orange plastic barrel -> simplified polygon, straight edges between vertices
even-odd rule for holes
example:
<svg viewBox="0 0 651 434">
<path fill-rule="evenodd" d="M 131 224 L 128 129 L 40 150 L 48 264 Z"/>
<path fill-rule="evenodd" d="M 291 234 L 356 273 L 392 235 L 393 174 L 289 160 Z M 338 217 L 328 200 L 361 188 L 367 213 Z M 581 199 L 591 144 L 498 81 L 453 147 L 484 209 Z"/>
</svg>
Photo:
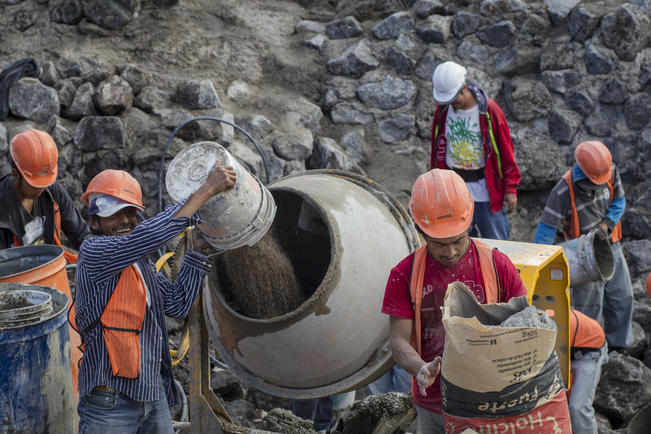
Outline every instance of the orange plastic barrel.
<svg viewBox="0 0 651 434">
<path fill-rule="evenodd" d="M 66 262 L 63 248 L 53 245 L 34 245 L 0 250 L 0 283 L 15 283 L 34 284 L 51 287 L 65 294 L 72 300 L 71 292 L 66 271 Z M 78 383 L 77 376 L 79 363 L 82 353 L 80 349 L 81 339 L 78 333 L 68 325 L 69 333 L 71 363 L 73 387 L 75 400 L 78 400 Z"/>
</svg>

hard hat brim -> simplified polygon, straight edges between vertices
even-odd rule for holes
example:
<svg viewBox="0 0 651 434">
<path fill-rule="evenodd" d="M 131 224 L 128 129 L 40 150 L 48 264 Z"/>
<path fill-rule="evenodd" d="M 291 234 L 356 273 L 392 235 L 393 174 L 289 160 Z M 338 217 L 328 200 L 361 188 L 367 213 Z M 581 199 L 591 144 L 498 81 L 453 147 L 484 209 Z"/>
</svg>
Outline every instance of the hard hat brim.
<svg viewBox="0 0 651 434">
<path fill-rule="evenodd" d="M 453 102 L 457 97 L 460 93 L 463 88 L 463 85 L 461 88 L 453 92 L 443 92 L 433 89 L 433 96 L 436 103 L 442 105 L 447 105 Z"/>
</svg>

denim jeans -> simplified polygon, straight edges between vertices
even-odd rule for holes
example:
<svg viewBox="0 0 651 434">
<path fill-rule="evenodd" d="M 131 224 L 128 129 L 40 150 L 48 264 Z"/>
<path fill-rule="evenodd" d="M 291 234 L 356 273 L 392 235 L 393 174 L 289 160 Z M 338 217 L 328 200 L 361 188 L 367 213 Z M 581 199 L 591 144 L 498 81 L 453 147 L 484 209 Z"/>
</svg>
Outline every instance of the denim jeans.
<svg viewBox="0 0 651 434">
<path fill-rule="evenodd" d="M 505 212 L 502 208 L 498 213 L 493 213 L 490 207 L 490 202 L 475 202 L 474 209 L 473 221 L 470 227 L 471 229 L 469 235 L 476 238 L 479 234 L 483 238 L 503 240 L 508 240 L 510 236 L 510 226 Z"/>
<path fill-rule="evenodd" d="M 302 400 L 295 400 L 293 403 L 293 413 L 297 416 L 304 419 L 314 421 L 314 429 L 317 431 L 330 429 L 333 421 L 333 401 L 331 397 L 327 397 L 323 398 Z"/>
<path fill-rule="evenodd" d="M 609 282 L 591 282 L 580 285 L 576 285 L 571 288 L 571 300 L 574 308 L 600 322 L 603 314 L 603 323 L 608 345 L 612 347 L 626 347 L 633 342 L 632 328 L 633 296 L 632 284 L 627 264 L 622 251 L 621 242 L 612 244 L 612 250 L 615 262 L 615 269 L 614 276 Z"/>
<path fill-rule="evenodd" d="M 79 434 L 129 434 L 134 433 L 173 434 L 172 422 L 164 389 L 161 385 L 161 399 L 151 402 L 141 402 L 133 400 L 125 395 L 118 392 L 113 393 L 94 390 L 80 399 L 78 404 L 79 424 Z"/>
<path fill-rule="evenodd" d="M 571 361 L 571 369 L 573 382 L 568 403 L 572 427 L 573 434 L 598 434 L 597 426 L 593 404 L 596 389 L 600 379 L 601 368 L 608 360 L 607 349 L 607 345 L 604 345 L 600 351 L 581 353 L 581 356 Z"/>
<path fill-rule="evenodd" d="M 416 405 L 417 415 L 417 427 L 418 433 L 427 434 L 444 434 L 445 430 L 444 429 L 443 415 L 439 413 L 435 413 L 420 407 Z"/>
<path fill-rule="evenodd" d="M 383 394 L 392 392 L 411 393 L 411 385 L 412 375 L 397 365 L 394 365 L 387 373 L 368 385 L 369 390 L 373 394 Z"/>
</svg>

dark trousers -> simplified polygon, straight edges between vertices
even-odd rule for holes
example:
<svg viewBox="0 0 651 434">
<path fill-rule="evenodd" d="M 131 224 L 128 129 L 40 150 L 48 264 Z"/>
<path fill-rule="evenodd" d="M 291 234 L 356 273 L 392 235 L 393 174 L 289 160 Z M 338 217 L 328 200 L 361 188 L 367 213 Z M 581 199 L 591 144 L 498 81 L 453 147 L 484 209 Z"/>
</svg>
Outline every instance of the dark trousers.
<svg viewBox="0 0 651 434">
<path fill-rule="evenodd" d="M 293 413 L 297 416 L 305 419 L 314 421 L 314 429 L 317 431 L 330 429 L 333 417 L 333 402 L 331 397 L 305 400 L 295 400 L 293 403 Z"/>
</svg>

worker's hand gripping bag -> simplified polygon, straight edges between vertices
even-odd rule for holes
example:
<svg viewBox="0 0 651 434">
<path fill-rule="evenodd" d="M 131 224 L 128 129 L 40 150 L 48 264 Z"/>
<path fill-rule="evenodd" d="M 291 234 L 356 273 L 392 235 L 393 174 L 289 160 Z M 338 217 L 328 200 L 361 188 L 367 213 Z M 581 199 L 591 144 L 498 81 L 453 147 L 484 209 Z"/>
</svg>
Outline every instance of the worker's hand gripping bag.
<svg viewBox="0 0 651 434">
<path fill-rule="evenodd" d="M 467 429 L 483 434 L 512 433 L 571 433 L 571 428 L 568 407 L 559 364 L 554 348 L 556 336 L 556 325 L 546 315 L 528 304 L 526 297 L 513 298 L 507 303 L 480 305 L 467 287 L 458 281 L 448 286 L 443 309 L 443 323 L 446 335 L 441 374 L 441 389 L 445 432 L 449 434 L 461 433 Z"/>
</svg>

